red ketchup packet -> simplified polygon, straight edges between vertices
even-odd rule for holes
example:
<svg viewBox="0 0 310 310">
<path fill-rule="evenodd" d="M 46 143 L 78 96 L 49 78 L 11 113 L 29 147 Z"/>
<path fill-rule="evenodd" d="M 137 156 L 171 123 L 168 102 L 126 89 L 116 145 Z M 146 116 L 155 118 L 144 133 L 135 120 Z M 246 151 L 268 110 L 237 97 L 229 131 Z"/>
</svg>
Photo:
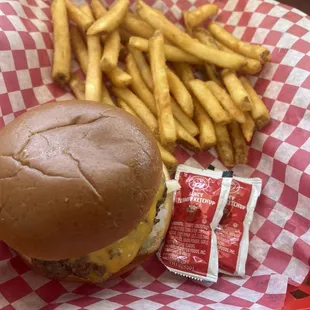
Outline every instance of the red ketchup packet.
<svg viewBox="0 0 310 310">
<path fill-rule="evenodd" d="M 244 277 L 245 273 L 245 267 L 248 253 L 249 241 L 249 230 L 253 217 L 255 207 L 261 191 L 262 183 L 261 179 L 257 178 L 249 179 L 245 178 L 233 177 L 231 187 L 227 204 L 224 210 L 223 216 L 216 230 L 219 259 L 219 272 L 231 275 Z"/>
<path fill-rule="evenodd" d="M 190 167 L 183 165 L 177 167 L 176 178 L 182 188 L 174 193 L 174 212 L 165 241 L 158 253 L 159 258 L 168 269 L 177 274 L 200 280 L 216 282 L 218 277 L 218 254 L 215 230 L 219 223 L 222 217 L 224 208 L 227 204 L 232 178 L 230 177 L 222 177 L 223 173 L 219 171 L 203 170 Z"/>
</svg>

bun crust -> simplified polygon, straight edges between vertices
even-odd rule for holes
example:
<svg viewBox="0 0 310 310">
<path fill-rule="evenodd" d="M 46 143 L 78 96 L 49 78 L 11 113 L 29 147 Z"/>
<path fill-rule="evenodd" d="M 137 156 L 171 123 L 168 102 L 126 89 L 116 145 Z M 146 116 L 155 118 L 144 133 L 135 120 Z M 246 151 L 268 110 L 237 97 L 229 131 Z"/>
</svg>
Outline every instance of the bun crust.
<svg viewBox="0 0 310 310">
<path fill-rule="evenodd" d="M 162 162 L 156 142 L 148 128 L 138 119 L 119 109 L 105 104 L 82 101 L 70 101 L 59 103 L 49 103 L 34 109 L 24 114 L 4 128 L 0 133 L 0 238 L 14 249 L 27 256 L 45 260 L 56 260 L 80 256 L 105 247 L 128 234 L 148 212 L 155 197 L 162 178 Z"/>
<path fill-rule="evenodd" d="M 154 226 L 152 231 L 142 246 L 138 254 L 132 262 L 128 265 L 121 269 L 118 273 L 112 274 L 106 279 L 103 282 L 109 279 L 119 276 L 124 273 L 129 271 L 136 267 L 137 265 L 141 264 L 156 253 L 160 246 L 165 236 L 168 229 L 171 218 L 173 206 L 173 197 L 172 193 L 167 195 L 166 199 L 161 207 L 157 217 L 160 221 Z M 65 281 L 84 282 L 98 284 L 98 282 L 93 282 L 92 280 L 88 279 L 81 278 L 73 275 L 70 275 L 65 278 L 59 278 L 55 277 L 52 279 L 57 280 Z M 32 263 L 30 258 L 22 254 L 18 253 L 25 263 L 31 267 L 33 267 Z M 164 174 L 167 181 L 169 177 L 168 172 L 164 166 Z M 47 276 L 40 271 L 42 270 L 34 270 L 39 273 L 40 273 L 44 276 Z"/>
</svg>

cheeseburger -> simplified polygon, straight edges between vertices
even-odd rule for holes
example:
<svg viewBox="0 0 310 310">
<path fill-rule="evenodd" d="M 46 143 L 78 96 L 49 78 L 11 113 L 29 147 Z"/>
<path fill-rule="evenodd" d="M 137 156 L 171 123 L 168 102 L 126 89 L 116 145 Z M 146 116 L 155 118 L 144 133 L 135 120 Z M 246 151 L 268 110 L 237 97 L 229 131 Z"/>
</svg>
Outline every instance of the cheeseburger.
<svg viewBox="0 0 310 310">
<path fill-rule="evenodd" d="M 132 268 L 157 251 L 169 225 L 172 203 L 171 195 L 167 194 L 165 182 L 169 177 L 166 170 L 163 166 L 156 142 L 148 128 L 135 117 L 115 107 L 86 101 L 68 101 L 59 103 L 50 103 L 34 109 L 24 114 L 0 131 L 0 238 L 12 248 L 36 271 L 50 278 L 62 280 L 64 279 L 98 283 Z"/>
</svg>

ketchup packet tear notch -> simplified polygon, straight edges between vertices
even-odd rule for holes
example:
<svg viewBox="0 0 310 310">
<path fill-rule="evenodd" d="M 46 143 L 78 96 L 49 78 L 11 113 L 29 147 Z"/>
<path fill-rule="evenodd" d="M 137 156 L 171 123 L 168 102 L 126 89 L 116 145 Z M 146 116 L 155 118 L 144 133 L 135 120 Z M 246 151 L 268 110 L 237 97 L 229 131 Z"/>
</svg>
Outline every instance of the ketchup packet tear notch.
<svg viewBox="0 0 310 310">
<path fill-rule="evenodd" d="M 232 179 L 231 177 L 223 177 L 222 171 L 214 171 L 198 169 L 183 165 L 177 167 L 175 180 L 179 182 L 181 188 L 174 193 L 174 211 L 169 229 L 164 242 L 158 253 L 159 258 L 166 267 L 174 273 L 198 280 L 216 282 L 218 278 L 218 255 L 217 242 L 215 231 L 223 215 L 223 212 L 228 200 Z"/>
<path fill-rule="evenodd" d="M 250 225 L 253 219 L 254 211 L 262 186 L 262 181 L 258 178 L 242 178 L 234 176 L 232 182 L 228 200 L 223 216 L 216 230 L 219 258 L 219 272 L 230 275 L 243 277 L 245 274 L 245 269 L 249 245 L 249 233 Z"/>
</svg>

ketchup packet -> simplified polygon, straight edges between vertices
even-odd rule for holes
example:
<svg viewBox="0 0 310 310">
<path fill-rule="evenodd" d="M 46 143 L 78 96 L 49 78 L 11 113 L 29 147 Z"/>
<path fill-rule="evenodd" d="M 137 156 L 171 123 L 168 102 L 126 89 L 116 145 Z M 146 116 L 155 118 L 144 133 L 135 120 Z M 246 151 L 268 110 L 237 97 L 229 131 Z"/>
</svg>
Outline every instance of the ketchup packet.
<svg viewBox="0 0 310 310">
<path fill-rule="evenodd" d="M 261 191 L 262 183 L 261 179 L 257 178 L 248 179 L 237 177 L 233 177 L 228 200 L 223 216 L 216 230 L 219 259 L 219 272 L 231 275 L 239 276 L 243 277 L 245 274 L 245 267 L 248 253 L 249 241 L 249 231 L 257 201 Z"/>
<path fill-rule="evenodd" d="M 222 177 L 223 173 L 218 171 L 204 170 L 194 168 L 182 165 L 177 168 L 176 179 L 182 187 L 174 193 L 174 212 L 165 241 L 158 253 L 159 258 L 168 269 L 175 273 L 196 279 L 201 280 L 216 282 L 218 277 L 218 254 L 216 236 L 214 231 L 222 217 L 224 208 L 227 204 L 232 178 L 230 177 Z"/>
</svg>

